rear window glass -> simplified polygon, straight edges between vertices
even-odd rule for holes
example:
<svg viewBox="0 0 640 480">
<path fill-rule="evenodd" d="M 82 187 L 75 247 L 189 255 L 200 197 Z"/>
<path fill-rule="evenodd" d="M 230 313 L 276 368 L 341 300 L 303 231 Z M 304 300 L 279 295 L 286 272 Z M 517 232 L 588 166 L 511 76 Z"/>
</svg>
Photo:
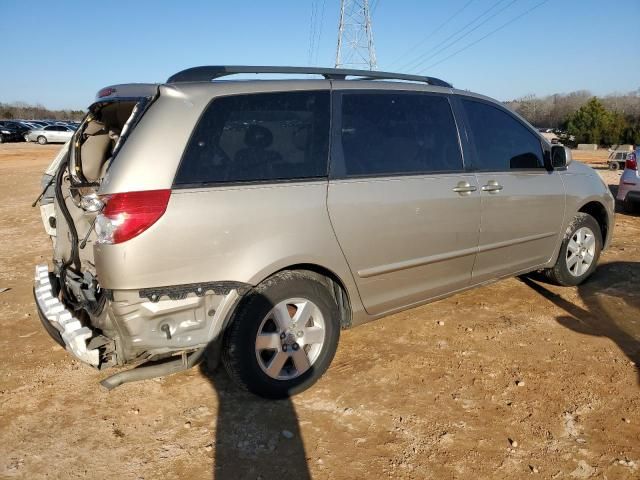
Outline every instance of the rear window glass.
<svg viewBox="0 0 640 480">
<path fill-rule="evenodd" d="M 342 101 L 342 129 L 341 136 L 346 175 L 381 175 L 407 174 L 463 170 L 463 164 L 459 146 L 457 130 L 448 100 L 443 96 L 419 94 L 389 93 L 368 93 L 364 94 L 344 94 Z"/>
<path fill-rule="evenodd" d="M 540 138 L 509 114 L 497 108 L 484 103 L 466 99 L 462 101 L 466 111 L 477 153 L 477 158 L 475 167 L 479 170 L 496 171 L 504 171 L 512 169 L 528 169 L 543 168 L 543 154 Z"/>
<path fill-rule="evenodd" d="M 176 185 L 194 185 L 206 183 L 243 182 L 313 178 L 327 176 L 329 129 L 329 102 L 330 96 L 328 91 L 314 91 L 239 95 L 217 98 L 207 108 L 196 127 L 185 152 L 175 181 Z"/>
</svg>

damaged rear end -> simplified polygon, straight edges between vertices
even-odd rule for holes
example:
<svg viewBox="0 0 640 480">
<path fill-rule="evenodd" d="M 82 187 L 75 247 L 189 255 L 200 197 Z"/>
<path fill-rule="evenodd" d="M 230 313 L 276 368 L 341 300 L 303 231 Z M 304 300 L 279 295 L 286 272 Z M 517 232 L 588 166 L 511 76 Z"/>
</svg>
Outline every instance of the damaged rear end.
<svg viewBox="0 0 640 480">
<path fill-rule="evenodd" d="M 100 369 L 112 366 L 176 358 L 163 367 L 156 366 L 143 376 L 136 370 L 137 379 L 167 373 L 194 365 L 213 336 L 212 323 L 225 313 L 237 295 L 238 287 L 215 284 L 182 285 L 178 287 L 156 287 L 165 284 L 160 280 L 147 284 L 127 285 L 128 279 L 112 274 L 127 263 L 136 262 L 135 255 L 127 256 L 127 243 L 152 227 L 165 214 L 171 195 L 171 183 L 149 189 L 145 183 L 118 191 L 112 185 L 128 175 L 117 174 L 118 180 L 105 189 L 115 169 L 122 173 L 130 162 L 132 170 L 152 172 L 154 165 L 154 158 L 140 158 L 146 154 L 142 148 L 128 148 L 128 143 L 134 143 L 137 130 L 144 127 L 145 115 L 158 99 L 162 87 L 152 84 L 115 85 L 101 90 L 71 141 L 62 149 L 43 177 L 43 192 L 39 200 L 44 227 L 52 239 L 53 249 L 52 265 L 36 265 L 34 294 L 43 325 L 55 340 L 81 361 Z M 112 387 L 130 379 L 117 377 L 102 384 Z"/>
<path fill-rule="evenodd" d="M 102 288 L 97 277 L 93 247 L 96 240 L 95 224 L 105 205 L 98 195 L 101 183 L 130 135 L 156 97 L 158 89 L 156 85 L 139 84 L 109 87 L 100 91 L 74 136 L 63 148 L 42 177 L 43 192 L 39 200 L 41 214 L 45 229 L 51 238 L 53 246 L 52 270 L 46 265 L 36 265 L 34 294 L 43 324 L 52 337 L 80 360 L 98 368 L 124 363 L 118 352 L 116 332 L 108 320 L 108 292 Z"/>
</svg>

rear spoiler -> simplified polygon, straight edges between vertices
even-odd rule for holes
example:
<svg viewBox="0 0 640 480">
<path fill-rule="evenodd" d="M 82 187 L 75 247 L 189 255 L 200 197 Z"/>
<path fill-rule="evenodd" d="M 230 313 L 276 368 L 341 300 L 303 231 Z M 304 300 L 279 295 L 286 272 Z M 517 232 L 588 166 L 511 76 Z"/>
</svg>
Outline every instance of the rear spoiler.
<svg viewBox="0 0 640 480">
<path fill-rule="evenodd" d="M 158 91 L 159 84 L 131 83 L 133 84 L 123 84 L 108 86 L 100 90 L 96 95 L 96 102 L 115 100 L 119 98 L 133 98 L 152 97 L 156 95 Z"/>
</svg>

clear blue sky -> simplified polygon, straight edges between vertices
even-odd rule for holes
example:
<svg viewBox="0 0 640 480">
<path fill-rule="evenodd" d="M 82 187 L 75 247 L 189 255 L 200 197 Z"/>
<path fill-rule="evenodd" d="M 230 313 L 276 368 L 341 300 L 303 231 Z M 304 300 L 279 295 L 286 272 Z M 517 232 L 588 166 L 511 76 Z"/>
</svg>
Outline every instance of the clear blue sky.
<svg viewBox="0 0 640 480">
<path fill-rule="evenodd" d="M 180 69 L 201 64 L 252 64 L 307 65 L 309 60 L 311 14 L 314 3 L 320 19 L 324 4 L 324 22 L 316 22 L 318 66 L 334 66 L 340 0 L 200 1 L 86 1 L 0 0 L 0 35 L 3 47 L 0 72 L 0 102 L 39 102 L 51 108 L 85 108 L 99 89 L 108 84 L 132 82 L 159 82 Z M 446 79 L 456 86 L 505 100 L 532 93 L 538 95 L 585 89 L 599 95 L 640 89 L 640 0 L 551 0 L 494 34 L 437 65 L 432 66 L 534 6 L 542 0 L 501 0 L 461 0 L 440 1 L 374 0 L 373 25 L 379 70 L 402 67 L 420 54 L 426 59 L 421 67 L 431 67 L 424 73 Z M 457 31 L 493 6 L 492 10 L 470 26 L 469 30 L 505 7 L 500 13 L 444 51 L 432 54 L 457 38 Z M 442 23 L 466 5 L 462 12 L 441 28 Z"/>
</svg>

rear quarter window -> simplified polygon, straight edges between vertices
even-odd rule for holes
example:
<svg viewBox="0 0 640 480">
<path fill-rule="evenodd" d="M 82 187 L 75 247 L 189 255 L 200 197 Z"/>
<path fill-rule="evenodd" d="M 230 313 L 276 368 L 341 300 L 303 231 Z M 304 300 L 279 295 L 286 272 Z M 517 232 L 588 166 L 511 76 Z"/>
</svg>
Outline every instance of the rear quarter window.
<svg viewBox="0 0 640 480">
<path fill-rule="evenodd" d="M 325 177 L 327 173 L 330 115 L 330 95 L 328 91 L 308 91 L 238 95 L 216 98 L 208 106 L 197 124 L 184 154 L 174 182 L 178 186 L 194 186 L 204 184 L 289 180 Z"/>
</svg>

